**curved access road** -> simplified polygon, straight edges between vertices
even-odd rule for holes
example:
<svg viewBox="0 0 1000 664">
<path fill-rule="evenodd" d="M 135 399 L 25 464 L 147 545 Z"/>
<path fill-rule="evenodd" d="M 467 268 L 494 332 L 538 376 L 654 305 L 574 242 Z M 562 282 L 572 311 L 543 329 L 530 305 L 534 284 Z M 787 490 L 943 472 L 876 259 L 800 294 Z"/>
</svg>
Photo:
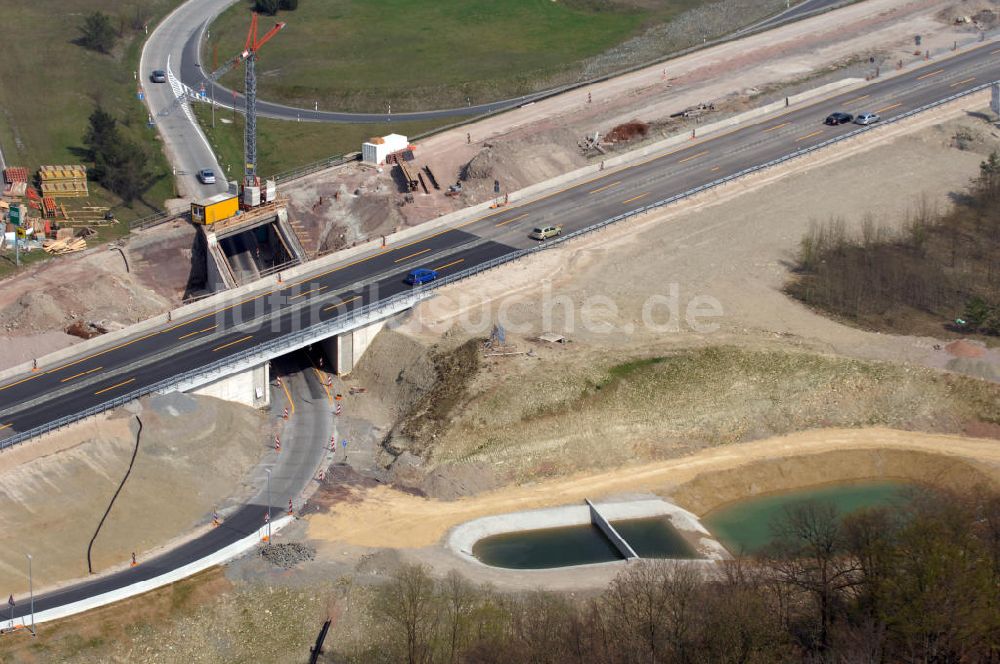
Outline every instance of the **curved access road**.
<svg viewBox="0 0 1000 664">
<path fill-rule="evenodd" d="M 189 541 L 135 566 L 35 596 L 34 607 L 36 613 L 70 604 L 155 578 L 208 556 L 259 531 L 264 524 L 266 515 L 275 520 L 287 513 L 289 500 L 297 501 L 316 474 L 317 469 L 328 455 L 329 441 L 337 432 L 327 391 L 307 358 L 299 354 L 275 361 L 275 369 L 282 377 L 291 399 L 289 404 L 282 387 L 273 388 L 275 411 L 280 412 L 287 405 L 293 412 L 281 431 L 281 453 L 269 453 L 250 479 L 258 491 L 252 499 L 224 518 L 220 525 Z M 31 612 L 27 595 L 18 595 L 11 611 L 5 605 L 2 620 L 24 618 Z M 44 564 L 44 552 L 37 551 L 34 558 L 36 564 Z M 266 479 L 269 470 L 270 482 Z"/>
</svg>

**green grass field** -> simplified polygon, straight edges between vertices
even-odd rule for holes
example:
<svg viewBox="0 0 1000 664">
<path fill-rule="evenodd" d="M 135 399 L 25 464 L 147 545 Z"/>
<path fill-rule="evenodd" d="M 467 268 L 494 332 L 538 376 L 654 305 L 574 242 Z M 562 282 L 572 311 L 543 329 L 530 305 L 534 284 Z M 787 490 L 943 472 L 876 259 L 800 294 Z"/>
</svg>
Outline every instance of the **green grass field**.
<svg viewBox="0 0 1000 664">
<path fill-rule="evenodd" d="M 394 132 L 412 136 L 438 127 L 448 120 L 422 122 L 367 124 L 339 124 L 281 121 L 264 118 L 258 118 L 258 172 L 264 178 L 333 156 L 360 151 L 362 142 L 373 136 Z M 213 129 L 211 109 L 207 104 L 196 104 L 194 108 L 196 116 L 229 179 L 239 179 L 242 173 L 243 153 L 243 114 L 216 110 L 216 121 Z"/>
<path fill-rule="evenodd" d="M 81 150 L 88 117 L 98 101 L 115 115 L 134 139 L 151 146 L 157 180 L 143 198 L 150 205 L 158 207 L 174 193 L 168 165 L 155 139 L 155 131 L 146 127 L 146 110 L 136 95 L 134 74 L 145 33 L 131 26 L 137 16 L 153 25 L 164 14 L 178 4 L 180 0 L 35 0 L 31 2 L 4 2 L 4 26 L 7 37 L 0 75 L 0 142 L 8 165 L 24 166 L 33 172 L 41 164 L 82 163 Z M 78 27 L 86 14 L 96 10 L 109 14 L 123 35 L 113 53 L 105 56 L 72 43 L 79 35 Z M 153 210 L 139 201 L 125 209 L 116 197 L 91 182 L 91 199 L 62 199 L 70 209 L 84 204 L 113 206 L 119 218 L 128 219 L 149 215 Z"/>
<path fill-rule="evenodd" d="M 586 60 L 687 9 L 704 4 L 704 0 L 603 1 L 599 0 L 373 0 L 301 0 L 298 10 L 260 19 L 262 32 L 279 20 L 288 24 L 261 52 L 259 90 L 261 98 L 299 105 L 344 110 L 383 111 L 391 102 L 393 112 L 478 103 L 520 95 L 575 78 Z M 241 50 L 248 30 L 251 2 L 241 2 L 224 13 L 213 25 L 203 56 L 209 65 L 222 61 Z M 230 73 L 222 81 L 231 87 L 243 87 L 239 73 Z"/>
</svg>

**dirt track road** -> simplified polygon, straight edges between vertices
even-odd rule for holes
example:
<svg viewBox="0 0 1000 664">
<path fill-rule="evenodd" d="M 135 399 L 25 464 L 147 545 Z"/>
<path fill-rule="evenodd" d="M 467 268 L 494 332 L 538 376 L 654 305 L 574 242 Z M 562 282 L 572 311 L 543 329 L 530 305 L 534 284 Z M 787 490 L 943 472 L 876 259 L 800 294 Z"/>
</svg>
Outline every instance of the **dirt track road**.
<svg viewBox="0 0 1000 664">
<path fill-rule="evenodd" d="M 653 492 L 670 497 L 673 490 L 703 473 L 724 471 L 767 460 L 854 450 L 902 451 L 946 455 L 953 458 L 972 461 L 986 468 L 995 480 L 1000 479 L 1000 448 L 994 440 L 929 434 L 876 428 L 856 430 L 816 430 L 734 446 L 711 449 L 683 458 L 585 476 L 578 476 L 503 489 L 452 502 L 428 500 L 382 486 L 360 493 L 361 502 L 336 505 L 334 513 L 310 515 L 308 533 L 309 538 L 362 546 L 408 548 L 430 546 L 440 541 L 451 527 L 483 516 L 563 504 L 624 493 Z M 802 484 L 814 483 L 827 470 L 818 467 L 814 478 L 801 477 Z"/>
</svg>

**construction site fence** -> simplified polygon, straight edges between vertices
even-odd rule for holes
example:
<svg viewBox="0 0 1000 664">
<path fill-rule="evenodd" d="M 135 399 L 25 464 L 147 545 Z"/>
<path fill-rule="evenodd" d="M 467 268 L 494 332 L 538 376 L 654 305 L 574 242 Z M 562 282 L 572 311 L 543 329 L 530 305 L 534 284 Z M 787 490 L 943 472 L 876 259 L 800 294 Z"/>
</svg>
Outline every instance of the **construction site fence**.
<svg viewBox="0 0 1000 664">
<path fill-rule="evenodd" d="M 72 415 L 65 416 L 35 428 L 14 434 L 0 441 L 0 450 L 88 417 L 102 413 L 153 393 L 168 391 L 185 383 L 191 383 L 202 377 L 213 375 L 223 376 L 229 371 L 246 369 L 249 362 L 266 360 L 316 340 L 349 330 L 401 310 L 430 295 L 432 291 L 496 268 L 604 228 L 610 225 L 650 213 L 672 203 L 813 153 L 835 144 L 913 116 L 989 88 L 995 83 L 988 82 L 903 113 L 876 125 L 863 126 L 844 134 L 798 150 L 764 163 L 753 166 L 619 215 L 605 219 L 586 228 L 558 236 L 538 245 L 515 251 L 438 279 L 425 285 L 355 309 L 344 316 L 320 323 L 277 339 L 273 339 L 207 365 L 134 390 Z"/>
</svg>

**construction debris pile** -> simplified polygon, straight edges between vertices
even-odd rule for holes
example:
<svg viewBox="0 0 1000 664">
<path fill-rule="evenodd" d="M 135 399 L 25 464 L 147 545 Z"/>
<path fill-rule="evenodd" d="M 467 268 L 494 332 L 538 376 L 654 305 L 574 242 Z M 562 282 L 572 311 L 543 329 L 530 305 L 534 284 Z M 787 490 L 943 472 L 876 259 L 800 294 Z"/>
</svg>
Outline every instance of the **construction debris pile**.
<svg viewBox="0 0 1000 664">
<path fill-rule="evenodd" d="M 618 125 L 605 134 L 604 139 L 604 143 L 615 143 L 631 141 L 636 138 L 645 138 L 649 131 L 651 125 L 634 119 L 633 121 Z"/>
</svg>

